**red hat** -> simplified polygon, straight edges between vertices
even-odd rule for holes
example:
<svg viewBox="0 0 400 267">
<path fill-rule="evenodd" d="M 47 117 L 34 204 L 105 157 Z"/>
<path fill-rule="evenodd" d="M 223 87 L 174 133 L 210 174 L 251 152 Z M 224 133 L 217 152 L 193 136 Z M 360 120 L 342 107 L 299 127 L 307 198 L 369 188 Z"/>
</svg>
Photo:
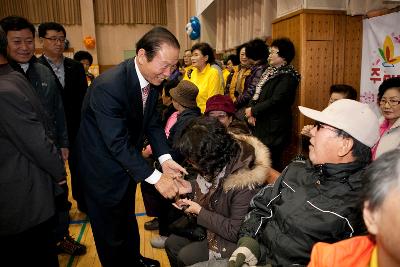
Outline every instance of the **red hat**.
<svg viewBox="0 0 400 267">
<path fill-rule="evenodd" d="M 235 112 L 235 108 L 232 100 L 228 95 L 224 95 L 218 94 L 211 97 L 207 100 L 206 105 L 205 114 L 206 114 L 212 111 L 223 111 L 229 114 L 234 114 Z"/>
</svg>

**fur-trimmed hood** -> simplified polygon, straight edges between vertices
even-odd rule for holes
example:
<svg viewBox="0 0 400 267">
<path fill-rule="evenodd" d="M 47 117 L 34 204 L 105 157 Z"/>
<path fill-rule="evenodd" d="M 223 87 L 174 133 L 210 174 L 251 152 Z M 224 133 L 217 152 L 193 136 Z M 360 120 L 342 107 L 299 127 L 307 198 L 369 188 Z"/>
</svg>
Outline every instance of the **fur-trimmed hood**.
<svg viewBox="0 0 400 267">
<path fill-rule="evenodd" d="M 231 167 L 231 173 L 224 179 L 223 186 L 224 191 L 226 192 L 232 189 L 241 189 L 247 187 L 252 188 L 252 189 L 260 185 L 264 184 L 269 174 L 271 166 L 270 153 L 267 147 L 263 143 L 253 136 L 241 134 L 231 134 L 237 140 L 238 140 L 241 147 L 241 151 L 240 155 Z"/>
</svg>

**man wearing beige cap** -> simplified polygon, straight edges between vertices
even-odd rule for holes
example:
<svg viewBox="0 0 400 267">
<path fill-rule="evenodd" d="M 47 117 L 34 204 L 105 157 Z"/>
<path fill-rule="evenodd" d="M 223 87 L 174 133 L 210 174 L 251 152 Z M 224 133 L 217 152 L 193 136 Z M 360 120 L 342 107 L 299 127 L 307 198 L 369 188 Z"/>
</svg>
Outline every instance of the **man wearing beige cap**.
<svg viewBox="0 0 400 267">
<path fill-rule="evenodd" d="M 304 265 L 308 264 L 312 247 L 315 242 L 322 241 L 330 243 L 361 234 L 365 231 L 362 219 L 360 195 L 362 186 L 362 178 L 363 170 L 370 161 L 371 157 L 370 148 L 375 144 L 379 137 L 379 129 L 377 117 L 367 105 L 353 100 L 343 99 L 335 102 L 321 112 L 316 110 L 303 107 L 299 107 L 302 114 L 316 121 L 316 125 L 311 131 L 309 161 L 296 161 L 289 164 L 275 183 L 264 188 L 252 199 L 250 206 L 250 211 L 242 225 L 239 235 L 238 247 L 229 260 L 229 266 L 256 265 L 270 264 L 273 266 Z"/>
</svg>

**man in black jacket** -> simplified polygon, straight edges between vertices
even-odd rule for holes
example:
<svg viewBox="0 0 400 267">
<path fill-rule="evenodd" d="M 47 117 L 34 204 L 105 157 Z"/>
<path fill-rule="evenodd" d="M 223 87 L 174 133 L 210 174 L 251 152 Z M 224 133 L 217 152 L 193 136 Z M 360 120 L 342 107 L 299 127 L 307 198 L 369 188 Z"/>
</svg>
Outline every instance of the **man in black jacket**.
<svg viewBox="0 0 400 267">
<path fill-rule="evenodd" d="M 65 40 L 66 40 L 66 31 L 62 25 L 54 22 L 47 22 L 39 25 L 38 31 L 40 40 L 43 46 L 43 54 L 38 60 L 44 65 L 48 67 L 56 81 L 62 100 L 65 112 L 66 121 L 68 132 L 69 147 L 67 159 L 73 148 L 80 121 L 80 113 L 84 96 L 86 92 L 87 86 L 86 78 L 83 65 L 72 59 L 63 56 Z M 71 204 L 68 200 L 68 188 L 66 184 L 65 195 L 59 196 L 57 200 L 59 209 L 59 226 L 56 230 L 56 238 L 60 252 L 65 252 L 72 255 L 83 255 L 86 251 L 86 247 L 73 239 L 70 235 L 68 230 L 69 224 L 69 212 Z M 73 160 L 68 160 L 72 187 L 72 194 L 76 201 L 79 211 L 87 212 L 84 204 L 82 188 L 77 180 L 76 170 L 75 165 Z"/>
<path fill-rule="evenodd" d="M 61 191 L 59 184 L 65 182 L 66 175 L 63 162 L 56 148 L 47 135 L 49 131 L 44 108 L 31 85 L 22 74 L 12 69 L 7 63 L 7 40 L 5 32 L 0 28 L 0 163 L 0 249 L 2 257 L 2 266 L 39 266 L 54 267 L 59 265 L 51 232 L 53 224 L 52 220 L 55 211 L 54 198 L 56 190 Z"/>
<path fill-rule="evenodd" d="M 333 242 L 348 238 L 364 232 L 365 228 L 362 219 L 361 206 L 362 172 L 371 159 L 370 149 L 377 141 L 379 137 L 379 128 L 377 118 L 371 109 L 366 105 L 353 100 L 343 99 L 335 102 L 322 112 L 299 106 L 300 111 L 306 116 L 316 120 L 316 125 L 311 131 L 309 161 L 297 161 L 288 165 L 276 182 L 263 188 L 252 200 L 250 210 L 241 227 L 239 246 L 230 258 L 229 266 L 240 266 L 244 263 L 251 265 L 267 264 L 284 266 L 293 265 L 305 265 L 309 262 L 312 245 L 318 241 Z"/>
</svg>

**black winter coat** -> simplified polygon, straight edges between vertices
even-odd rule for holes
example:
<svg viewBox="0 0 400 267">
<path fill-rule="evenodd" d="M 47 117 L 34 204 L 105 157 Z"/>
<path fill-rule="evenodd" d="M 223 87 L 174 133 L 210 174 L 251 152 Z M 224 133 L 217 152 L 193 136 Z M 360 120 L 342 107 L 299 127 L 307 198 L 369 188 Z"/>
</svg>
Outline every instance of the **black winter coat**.
<svg viewBox="0 0 400 267">
<path fill-rule="evenodd" d="M 362 176 L 364 165 L 355 162 L 344 164 L 326 164 L 313 166 L 310 161 L 305 162 L 294 162 L 289 165 L 275 183 L 265 187 L 252 199 L 250 211 L 241 227 L 240 236 L 250 236 L 257 239 L 261 247 L 262 255 L 258 262 L 263 264 L 268 263 L 274 266 L 281 265 L 286 266 L 294 264 L 305 265 L 309 263 L 312 246 L 318 241 L 333 243 L 365 232 L 362 216 L 361 202 Z"/>
</svg>

